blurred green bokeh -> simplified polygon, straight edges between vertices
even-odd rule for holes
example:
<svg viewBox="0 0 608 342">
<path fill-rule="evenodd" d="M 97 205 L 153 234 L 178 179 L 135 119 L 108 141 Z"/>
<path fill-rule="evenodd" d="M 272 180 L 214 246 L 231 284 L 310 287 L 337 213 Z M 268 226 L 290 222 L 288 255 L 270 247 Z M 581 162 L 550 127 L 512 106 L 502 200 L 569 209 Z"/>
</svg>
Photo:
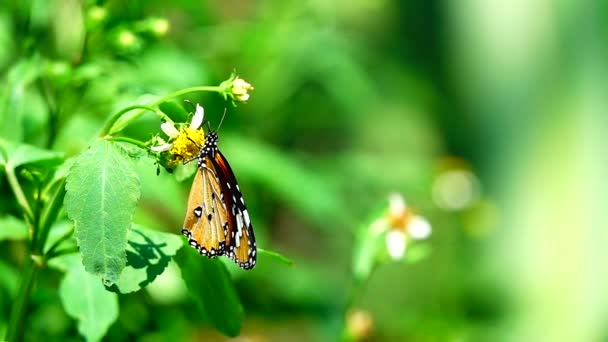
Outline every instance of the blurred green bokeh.
<svg viewBox="0 0 608 342">
<path fill-rule="evenodd" d="M 594 341 L 608 339 L 607 243 L 608 165 L 608 1 L 402 1 L 396 0 L 320 1 L 148 1 L 8 0 L 0 4 L 0 137 L 74 155 L 86 148 L 113 112 L 132 103 L 192 86 L 220 84 L 236 68 L 239 75 L 255 86 L 248 103 L 233 107 L 215 94 L 193 95 L 187 99 L 203 104 L 214 128 L 227 108 L 219 145 L 234 169 L 248 203 L 259 246 L 282 253 L 295 262 L 291 268 L 263 255 L 253 272 L 238 272 L 229 264 L 247 314 L 241 335 L 252 341 L 323 341 L 337 338 L 351 282 L 351 263 L 356 235 L 386 203 L 389 193 L 403 193 L 408 205 L 432 222 L 431 255 L 415 263 L 386 263 L 376 269 L 350 308 L 363 311 L 371 320 L 368 341 L 457 341 L 500 340 Z M 145 291 L 120 297 L 120 318 L 108 331 L 107 340 L 222 340 L 187 298 L 177 269 L 170 268 Z M 137 165 L 143 189 L 134 222 L 159 230 L 180 233 L 189 185 L 162 171 L 158 177 L 153 160 L 144 158 Z M 30 311 L 26 339 L 79 340 L 76 325 L 62 310 L 57 288 L 59 272 L 47 269 L 41 274 Z M 1 241 L 0 262 L 0 333 L 5 331 L 24 249 L 19 242 Z M 159 132 L 159 118 L 146 114 L 126 129 L 125 135 L 145 140 Z M 12 193 L 2 177 L 0 212 L 18 215 Z"/>
</svg>

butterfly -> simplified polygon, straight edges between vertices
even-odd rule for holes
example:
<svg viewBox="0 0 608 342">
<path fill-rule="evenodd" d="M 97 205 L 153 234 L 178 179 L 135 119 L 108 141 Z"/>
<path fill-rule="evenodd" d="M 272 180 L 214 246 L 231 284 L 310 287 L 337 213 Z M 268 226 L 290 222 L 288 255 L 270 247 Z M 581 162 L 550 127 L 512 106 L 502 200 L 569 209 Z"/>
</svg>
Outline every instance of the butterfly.
<svg viewBox="0 0 608 342">
<path fill-rule="evenodd" d="M 209 129 L 197 156 L 189 161 L 197 160 L 197 171 L 190 192 L 182 232 L 187 238 L 190 245 L 199 251 L 199 253 L 210 258 L 224 255 L 229 257 L 240 267 L 247 270 L 255 267 L 257 250 L 254 233 L 248 211 L 235 176 L 228 162 L 218 148 L 218 133 Z"/>
</svg>

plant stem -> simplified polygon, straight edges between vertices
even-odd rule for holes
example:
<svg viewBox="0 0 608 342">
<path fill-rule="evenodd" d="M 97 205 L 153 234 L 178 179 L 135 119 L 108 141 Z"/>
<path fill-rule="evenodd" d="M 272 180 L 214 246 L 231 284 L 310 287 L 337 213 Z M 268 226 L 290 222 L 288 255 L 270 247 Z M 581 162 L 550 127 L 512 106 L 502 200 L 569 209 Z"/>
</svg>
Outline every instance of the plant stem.
<svg viewBox="0 0 608 342">
<path fill-rule="evenodd" d="M 163 102 L 164 102 L 172 98 L 195 92 L 206 92 L 204 91 L 212 92 L 216 92 L 220 93 L 224 90 L 218 86 L 196 86 L 198 87 L 193 87 L 180 90 L 165 96 L 151 104 L 150 106 L 156 106 Z"/>
<path fill-rule="evenodd" d="M 115 123 L 126 113 L 132 110 L 137 109 L 142 109 L 141 114 L 144 110 L 148 110 L 156 113 L 156 110 L 148 106 L 142 105 L 133 105 L 124 108 L 112 115 L 100 133 L 100 137 L 104 137 L 109 134 Z"/>
<path fill-rule="evenodd" d="M 14 193 L 17 200 L 28 219 L 33 219 L 33 212 L 21 187 L 14 172 L 14 168 L 12 166 L 7 164 L 6 167 L 6 171 L 7 179 Z"/>
<path fill-rule="evenodd" d="M 106 140 L 113 141 L 130 143 L 131 144 L 139 147 L 147 151 L 148 147 L 145 143 L 138 140 L 126 137 L 115 137 L 113 136 L 111 137 L 106 138 Z"/>
<path fill-rule="evenodd" d="M 356 301 L 361 295 L 368 281 L 373 273 L 377 267 L 378 263 L 379 262 L 375 261 L 369 274 L 365 278 L 361 278 L 353 276 L 352 280 L 352 284 L 346 299 L 343 310 L 342 315 L 342 335 L 341 337 L 342 341 L 351 341 L 352 337 L 348 335 L 347 317 L 350 311 L 353 308 Z"/>
<path fill-rule="evenodd" d="M 34 221 L 34 214 L 29 204 L 21 186 L 18 181 L 13 167 L 10 163 L 6 165 L 5 169 L 8 182 L 16 198 L 24 213 L 24 216 L 30 227 L 29 233 L 32 243 L 36 238 L 37 232 L 37 228 Z"/>
<path fill-rule="evenodd" d="M 135 105 L 123 108 L 123 109 L 113 115 L 108 121 L 100 133 L 100 137 L 104 137 L 110 133 L 115 124 L 125 113 L 135 109 L 142 109 L 133 115 L 129 120 L 135 120 L 147 110 L 157 113 L 154 107 L 172 98 L 178 97 L 187 94 L 197 92 L 215 92 L 222 93 L 223 88 L 216 86 L 198 86 L 180 90 L 164 96 L 148 105 Z"/>
<path fill-rule="evenodd" d="M 6 337 L 8 342 L 23 340 L 25 313 L 26 315 L 27 308 L 31 294 L 37 275 L 41 268 L 34 260 L 29 260 L 23 273 L 23 276 L 18 295 L 14 304 L 11 310 L 9 323 Z"/>
</svg>

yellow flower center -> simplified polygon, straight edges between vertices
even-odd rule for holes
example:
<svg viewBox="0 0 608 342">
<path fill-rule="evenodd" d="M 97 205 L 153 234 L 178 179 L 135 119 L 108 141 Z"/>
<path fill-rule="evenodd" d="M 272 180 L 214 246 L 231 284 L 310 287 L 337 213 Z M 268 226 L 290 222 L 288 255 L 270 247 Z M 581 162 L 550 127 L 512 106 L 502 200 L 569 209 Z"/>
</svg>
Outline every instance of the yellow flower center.
<svg viewBox="0 0 608 342">
<path fill-rule="evenodd" d="M 173 146 L 170 152 L 174 157 L 174 162 L 181 162 L 189 160 L 197 156 L 205 141 L 204 136 L 204 132 L 202 129 L 198 130 L 187 127 L 180 130 L 180 132 L 173 142 Z"/>
<path fill-rule="evenodd" d="M 387 215 L 389 226 L 393 229 L 403 231 L 407 231 L 408 226 L 414 216 L 410 209 L 406 209 L 405 212 L 397 214 L 389 212 Z"/>
</svg>

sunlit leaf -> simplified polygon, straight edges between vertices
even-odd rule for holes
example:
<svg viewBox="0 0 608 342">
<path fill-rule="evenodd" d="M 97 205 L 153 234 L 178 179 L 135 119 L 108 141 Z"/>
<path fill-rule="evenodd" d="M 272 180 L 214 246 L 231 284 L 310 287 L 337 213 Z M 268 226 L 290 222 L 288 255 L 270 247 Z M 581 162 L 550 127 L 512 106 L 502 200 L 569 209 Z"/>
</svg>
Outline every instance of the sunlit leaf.
<svg viewBox="0 0 608 342">
<path fill-rule="evenodd" d="M 5 150 L 3 145 L 0 139 L 0 167 L 4 168 L 7 162 L 7 158 L 6 154 L 7 154 Z"/>
<path fill-rule="evenodd" d="M 176 255 L 176 261 L 180 267 L 182 273 L 182 277 L 186 283 L 190 296 L 202 311 L 204 315 L 217 330 L 229 336 L 235 336 L 239 334 L 244 316 L 244 311 L 239 298 L 226 269 L 223 263 L 216 259 L 211 259 L 201 256 L 197 251 L 192 248 L 182 248 Z"/>
<path fill-rule="evenodd" d="M 147 294 L 156 302 L 163 305 L 176 304 L 182 304 L 188 300 L 188 291 L 180 271 L 179 267 L 173 259 L 161 274 L 150 284 L 145 289 Z"/>
<path fill-rule="evenodd" d="M 145 287 L 154 281 L 166 268 L 178 249 L 182 247 L 183 242 L 180 236 L 148 229 L 138 225 L 134 225 L 129 234 L 127 252 L 127 262 L 126 267 L 122 272 L 118 281 L 111 289 L 123 293 L 127 293 L 137 291 Z"/>
<path fill-rule="evenodd" d="M 0 147 L 4 153 L 6 159 L 3 163 L 5 167 L 14 169 L 27 164 L 33 164 L 37 166 L 44 166 L 48 167 L 57 165 L 62 162 L 63 154 L 61 153 L 43 149 L 30 145 L 22 144 L 18 144 L 0 139 Z"/>
<path fill-rule="evenodd" d="M 28 100 L 31 98 L 28 88 L 39 76 L 43 68 L 44 64 L 39 54 L 35 54 L 30 58 L 23 58 L 19 60 L 5 72 L 6 76 L 3 80 L 2 86 L 0 89 L 0 113 L 6 113 L 0 117 L 0 136 L 13 141 L 22 141 L 24 134 L 24 127 L 23 123 Z"/>
<path fill-rule="evenodd" d="M 176 169 L 175 173 L 175 177 L 178 182 L 181 182 L 186 180 L 192 177 L 198 169 L 197 164 L 196 162 L 192 162 L 184 165 L 179 165 Z"/>
<path fill-rule="evenodd" d="M 71 248 L 76 246 L 76 240 L 73 234 L 74 223 L 66 218 L 54 222 L 50 229 L 48 237 L 46 242 L 44 251 L 47 252 L 51 246 L 59 242 L 59 238 L 64 240 L 58 244 L 58 249 L 62 249 Z M 72 233 L 71 237 L 64 239 L 65 235 L 69 235 L 71 231 Z"/>
<path fill-rule="evenodd" d="M 0 274 L 2 275 L 0 278 L 0 288 L 5 288 L 8 294 L 9 294 L 10 300 L 13 300 L 17 293 L 19 285 L 20 275 L 21 275 L 18 269 L 14 268 L 14 266 L 4 262 L 5 261 L 0 260 Z"/>
<path fill-rule="evenodd" d="M 0 217 L 0 240 L 21 240 L 27 238 L 27 226 L 25 222 L 15 217 L 11 216 Z"/>
<path fill-rule="evenodd" d="M 278 261 L 289 266 L 293 266 L 293 261 L 276 252 L 269 251 L 258 247 L 257 249 L 260 256 L 265 255 Z"/>
<path fill-rule="evenodd" d="M 432 251 L 432 247 L 430 243 L 426 242 L 414 242 L 409 246 L 404 259 L 405 262 L 411 264 L 417 263 L 425 259 L 430 255 Z"/>
<path fill-rule="evenodd" d="M 127 236 L 134 210 L 140 194 L 138 177 L 134 171 L 131 163 L 117 145 L 104 140 L 96 140 L 91 147 L 76 160 L 68 176 L 66 185 L 65 208 L 68 215 L 75 223 L 75 233 L 86 270 L 91 273 L 102 277 L 108 286 L 115 283 L 126 264 Z"/>
<path fill-rule="evenodd" d="M 62 304 L 67 314 L 78 321 L 78 332 L 89 341 L 99 341 L 106 333 L 111 324 L 118 318 L 119 309 L 118 304 L 118 298 L 116 294 L 107 291 L 98 277 L 86 272 L 76 255 L 71 255 L 62 258 L 69 266 L 66 273 L 59 286 L 59 293 Z"/>
</svg>

